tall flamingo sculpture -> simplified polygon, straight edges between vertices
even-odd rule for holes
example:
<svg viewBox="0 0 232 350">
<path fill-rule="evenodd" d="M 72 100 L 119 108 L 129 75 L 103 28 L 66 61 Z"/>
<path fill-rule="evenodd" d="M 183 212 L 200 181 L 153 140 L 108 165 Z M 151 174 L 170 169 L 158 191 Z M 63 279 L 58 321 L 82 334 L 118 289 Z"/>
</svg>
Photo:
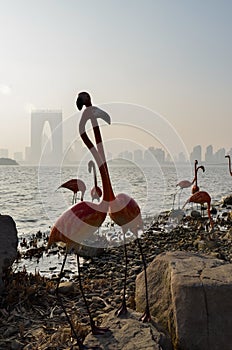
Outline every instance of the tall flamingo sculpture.
<svg viewBox="0 0 232 350">
<path fill-rule="evenodd" d="M 95 233 L 105 220 L 109 206 L 109 202 L 111 198 L 111 193 L 108 184 L 108 175 L 105 169 L 104 165 L 100 165 L 99 170 L 101 175 L 103 187 L 103 196 L 102 201 L 98 204 L 86 201 L 82 201 L 68 209 L 58 218 L 51 230 L 47 246 L 48 248 L 54 243 L 60 241 L 66 243 L 66 254 L 65 254 L 56 288 L 56 294 L 64 311 L 73 333 L 76 337 L 79 348 L 84 349 L 86 348 L 77 334 L 73 325 L 68 315 L 58 291 L 60 282 L 68 253 L 73 250 L 76 252 L 77 260 L 79 284 L 82 295 L 90 320 L 91 329 L 93 334 L 102 334 L 109 329 L 96 326 L 91 314 L 84 292 L 82 285 L 80 270 L 80 256 L 89 256 L 83 248 L 86 240 L 93 239 Z M 99 156 L 98 151 L 91 142 L 85 144 L 91 148 L 91 152 L 99 165 L 101 163 L 101 159 Z M 98 129 L 97 118 L 100 118 L 110 124 L 110 116 L 106 113 L 102 113 L 95 118 L 96 126 Z M 86 123 L 85 122 L 81 120 L 80 123 Z"/>
<path fill-rule="evenodd" d="M 199 191 L 198 182 L 198 177 L 197 177 L 199 169 L 202 169 L 203 172 L 205 172 L 205 167 L 203 166 L 196 166 L 198 165 L 198 161 L 196 159 L 195 161 L 194 169 L 195 173 L 194 182 L 195 182 L 192 188 L 192 194 L 193 194 Z"/>
<path fill-rule="evenodd" d="M 110 178 L 100 131 L 96 118 L 100 110 L 92 105 L 90 95 L 84 91 L 78 95 L 76 105 L 80 111 L 84 105 L 87 107 L 83 113 L 79 126 L 79 132 L 82 139 L 93 155 L 100 170 L 103 165 L 106 175 L 107 173 L 107 185 L 108 187 L 110 200 L 108 209 L 110 218 L 118 225 L 122 227 L 124 242 L 125 266 L 125 271 L 123 295 L 121 307 L 116 312 L 118 316 L 127 313 L 126 298 L 127 267 L 128 260 L 127 257 L 127 251 L 125 239 L 125 235 L 129 229 L 135 235 L 141 254 L 144 267 L 145 289 L 146 306 L 145 311 L 141 318 L 142 322 L 149 322 L 151 319 L 148 298 L 148 292 L 146 268 L 146 263 L 141 244 L 139 236 L 139 232 L 143 230 L 143 223 L 140 209 L 136 201 L 125 193 L 121 193 L 116 196 L 113 191 Z M 85 130 L 86 124 L 88 120 L 91 120 L 97 146 L 98 153 L 100 157 L 96 157 L 96 153 L 92 143 L 88 137 Z"/>
<path fill-rule="evenodd" d="M 94 178 L 94 186 L 91 190 L 91 193 L 92 200 L 93 202 L 95 198 L 98 202 L 99 202 L 102 195 L 102 191 L 100 187 L 97 185 L 97 181 L 96 170 L 95 164 L 91 159 L 88 164 L 88 169 L 91 174 L 92 169 L 93 170 Z"/>
<path fill-rule="evenodd" d="M 58 189 L 61 188 L 65 188 L 70 190 L 74 193 L 73 194 L 72 204 L 75 204 L 77 200 L 77 193 L 80 192 L 81 192 L 81 201 L 83 201 L 85 192 L 86 190 L 86 186 L 84 182 L 80 179 L 70 179 L 58 187 Z"/>
<path fill-rule="evenodd" d="M 203 205 L 205 203 L 207 203 L 207 211 L 210 222 L 211 229 L 212 227 L 213 229 L 214 223 L 211 214 L 210 210 L 211 200 L 211 196 L 207 193 L 209 192 L 203 191 L 199 191 L 191 195 L 189 199 L 184 203 L 182 210 L 186 205 L 188 203 L 195 203 Z"/>
<path fill-rule="evenodd" d="M 226 155 L 225 158 L 228 158 L 229 170 L 230 175 L 232 176 L 231 162 L 231 158 L 230 155 Z"/>
</svg>

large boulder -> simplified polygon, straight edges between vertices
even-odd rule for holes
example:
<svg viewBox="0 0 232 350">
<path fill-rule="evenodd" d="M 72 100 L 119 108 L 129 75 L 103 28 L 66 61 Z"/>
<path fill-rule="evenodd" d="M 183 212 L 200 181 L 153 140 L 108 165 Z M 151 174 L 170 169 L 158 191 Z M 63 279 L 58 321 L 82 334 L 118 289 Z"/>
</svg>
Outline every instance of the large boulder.
<svg viewBox="0 0 232 350">
<path fill-rule="evenodd" d="M 102 335 L 97 336 L 90 334 L 85 338 L 84 344 L 90 349 L 125 350 L 171 350 L 172 348 L 170 340 L 163 332 L 158 330 L 153 323 L 144 323 L 138 320 L 142 315 L 134 311 L 130 310 L 126 316 L 122 317 L 117 317 L 115 314 L 115 309 L 108 314 L 107 313 L 100 326 L 109 328 L 109 331 Z"/>
<path fill-rule="evenodd" d="M 14 221 L 11 216 L 5 215 L 1 215 L 0 213 L 0 292 L 2 291 L 3 287 L 3 283 L 2 278 L 7 269 L 11 266 L 17 257 L 17 253 L 18 239 L 16 225 Z"/>
<path fill-rule="evenodd" d="M 174 350 L 203 350 L 207 349 L 214 350 L 230 350 L 232 346 L 232 264 L 224 263 L 223 261 L 204 255 L 178 251 L 159 254 L 147 268 L 151 314 L 155 320 L 165 328 L 171 336 Z M 144 273 L 137 275 L 136 284 L 136 310 L 142 312 L 145 306 L 144 279 Z"/>
</svg>

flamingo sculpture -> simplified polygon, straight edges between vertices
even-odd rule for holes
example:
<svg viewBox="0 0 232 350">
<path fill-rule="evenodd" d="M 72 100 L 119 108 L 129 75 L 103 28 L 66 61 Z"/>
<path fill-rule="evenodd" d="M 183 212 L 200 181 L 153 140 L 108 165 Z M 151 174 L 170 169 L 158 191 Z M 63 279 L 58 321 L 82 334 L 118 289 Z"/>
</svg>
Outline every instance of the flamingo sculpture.
<svg viewBox="0 0 232 350">
<path fill-rule="evenodd" d="M 90 320 L 91 329 L 93 334 L 104 334 L 109 329 L 96 326 L 91 314 L 84 292 L 81 281 L 80 266 L 80 256 L 89 256 L 83 248 L 85 241 L 94 238 L 94 234 L 102 224 L 106 217 L 111 197 L 111 193 L 108 184 L 108 175 L 105 169 L 104 165 L 99 167 L 102 180 L 103 188 L 103 196 L 102 201 L 98 204 L 86 201 L 79 202 L 68 209 L 58 218 L 51 230 L 48 242 L 48 248 L 54 243 L 60 241 L 66 243 L 66 251 L 57 283 L 56 292 L 57 297 L 64 311 L 72 331 L 76 338 L 80 349 L 84 349 L 86 348 L 77 334 L 73 325 L 68 315 L 58 291 L 59 286 L 68 253 L 73 250 L 76 252 L 77 258 L 79 284 L 82 295 Z M 100 164 L 100 158 L 97 150 L 92 143 L 87 143 L 87 147 L 91 146 L 91 151 L 95 158 L 98 164 Z M 104 120 L 108 123 L 110 122 L 110 118 L 107 113 L 103 113 L 97 117 Z"/>
<path fill-rule="evenodd" d="M 231 176 L 232 176 L 231 163 L 231 159 L 230 155 L 226 155 L 225 158 L 228 158 L 229 170 Z"/>
<path fill-rule="evenodd" d="M 182 209 L 186 206 L 187 203 L 195 203 L 203 205 L 205 203 L 207 203 L 207 211 L 210 222 L 210 225 L 212 229 L 214 225 L 214 224 L 213 220 L 211 216 L 210 208 L 211 202 L 211 198 L 207 191 L 198 191 L 190 196 L 190 197 L 185 203 Z"/>
<path fill-rule="evenodd" d="M 84 195 L 86 190 L 86 186 L 84 182 L 80 179 L 71 179 L 59 186 L 58 189 L 61 188 L 66 188 L 72 191 L 73 193 L 72 205 L 73 204 L 75 204 L 77 200 L 77 194 L 80 190 L 81 194 L 81 201 L 83 201 Z"/>
<path fill-rule="evenodd" d="M 192 194 L 193 194 L 199 191 L 198 182 L 197 184 L 198 178 L 197 176 L 199 169 L 202 169 L 203 172 L 205 172 L 205 170 L 204 166 L 196 166 L 198 165 L 198 161 L 196 159 L 195 161 L 194 169 L 195 173 L 195 176 L 193 181 L 195 182 L 195 183 L 192 188 Z"/>
<path fill-rule="evenodd" d="M 195 172 L 193 180 L 191 182 L 188 180 L 183 180 L 176 184 L 178 185 L 175 185 L 179 187 L 175 194 L 174 193 L 173 203 L 173 207 L 174 209 L 175 198 L 178 192 L 180 191 L 179 198 L 179 208 L 180 206 L 180 200 L 181 194 L 183 190 L 183 189 L 191 187 L 196 181 L 196 186 L 193 186 L 193 189 L 191 190 L 196 192 L 198 188 L 198 192 L 199 191 L 199 187 L 197 185 L 197 173 L 199 169 L 202 169 L 204 173 L 205 169 L 204 166 L 199 166 L 197 167 L 198 162 L 199 161 L 195 160 L 194 167 L 194 172 Z M 194 193 L 193 191 L 192 193 Z"/>
<path fill-rule="evenodd" d="M 175 193 L 174 192 L 173 203 L 173 208 L 174 210 L 174 205 L 176 196 L 179 191 L 180 191 L 179 196 L 179 209 L 180 207 L 180 200 L 181 194 L 183 190 L 183 189 L 191 187 L 191 184 L 192 186 L 195 180 L 195 176 L 194 178 L 191 182 L 188 180 L 182 180 L 178 183 L 176 184 L 176 188 L 177 186 L 179 187 Z"/>
<path fill-rule="evenodd" d="M 81 110 L 84 105 L 87 107 L 83 113 L 79 126 L 79 132 L 82 139 L 93 155 L 99 168 L 104 167 L 105 174 L 107 175 L 107 180 L 106 180 L 109 192 L 109 206 L 108 206 L 110 218 L 118 225 L 122 227 L 124 242 L 125 266 L 125 270 L 124 285 L 122 303 L 116 314 L 119 316 L 127 313 L 126 298 L 127 267 L 128 260 L 127 257 L 127 251 L 125 239 L 125 235 L 129 229 L 135 235 L 141 254 L 144 267 L 145 289 L 146 306 L 145 311 L 141 318 L 142 322 L 149 322 L 151 319 L 149 307 L 146 267 L 146 263 L 139 237 L 139 231 L 143 231 L 143 223 L 140 209 L 136 201 L 125 193 L 121 193 L 116 196 L 113 191 L 110 178 L 100 131 L 96 117 L 103 112 L 105 113 L 92 105 L 90 95 L 85 92 L 79 94 L 76 103 L 79 110 Z M 96 158 L 96 150 L 86 133 L 85 127 L 88 120 L 91 120 L 98 152 L 98 153 Z M 90 106 L 92 106 L 90 110 Z M 100 158 L 99 160 L 98 154 Z"/>
<path fill-rule="evenodd" d="M 96 170 L 95 164 L 91 159 L 88 164 L 88 169 L 91 174 L 92 169 L 93 170 L 94 178 L 94 186 L 91 190 L 92 203 L 95 199 L 99 202 L 102 195 L 102 191 L 100 187 L 97 185 L 97 181 Z"/>
<path fill-rule="evenodd" d="M 179 186 L 178 190 L 174 193 L 173 202 L 173 210 L 174 208 L 175 198 L 178 192 L 180 191 L 179 196 L 179 208 L 180 206 L 180 200 L 181 194 L 183 190 L 184 189 L 189 187 L 194 183 L 195 177 L 192 182 L 191 182 L 187 180 L 182 180 L 175 186 Z"/>
</svg>

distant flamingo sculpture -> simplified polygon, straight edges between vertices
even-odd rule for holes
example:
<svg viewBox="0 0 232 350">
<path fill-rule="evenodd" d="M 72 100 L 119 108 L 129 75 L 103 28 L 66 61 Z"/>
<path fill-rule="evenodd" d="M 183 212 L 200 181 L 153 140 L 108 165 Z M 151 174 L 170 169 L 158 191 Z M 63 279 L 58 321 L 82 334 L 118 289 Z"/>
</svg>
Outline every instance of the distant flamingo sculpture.
<svg viewBox="0 0 232 350">
<path fill-rule="evenodd" d="M 94 178 L 94 186 L 91 190 L 92 203 L 95 199 L 99 202 L 102 195 L 102 191 L 100 187 L 97 185 L 97 181 L 96 170 L 95 164 L 91 159 L 88 164 L 88 169 L 91 174 L 92 169 L 93 170 Z"/>
<path fill-rule="evenodd" d="M 174 209 L 175 198 L 178 192 L 180 191 L 179 196 L 179 201 L 178 203 L 180 208 L 180 200 L 181 194 L 183 190 L 183 189 L 188 188 L 194 183 L 195 179 L 195 177 L 192 182 L 191 182 L 187 180 L 183 180 L 179 182 L 176 186 L 178 186 L 179 187 L 177 191 L 174 193 L 173 202 L 173 207 Z"/>
<path fill-rule="evenodd" d="M 232 176 L 231 162 L 231 158 L 230 155 L 226 155 L 225 158 L 228 158 L 229 170 L 230 175 Z"/>
<path fill-rule="evenodd" d="M 77 200 L 77 193 L 80 192 L 81 192 L 81 201 L 83 201 L 85 192 L 86 190 L 86 186 L 84 182 L 80 179 L 71 179 L 59 186 L 58 188 L 65 188 L 70 190 L 74 193 L 73 194 L 72 204 L 75 204 Z"/>
<path fill-rule="evenodd" d="M 195 182 L 192 188 L 192 194 L 193 194 L 199 191 L 198 182 L 198 178 L 197 176 L 199 169 L 202 169 L 203 172 L 205 172 L 205 170 L 204 166 L 196 166 L 198 165 L 198 161 L 196 159 L 195 162 L 194 168 L 195 174 L 195 176 L 193 181 Z"/>
<path fill-rule="evenodd" d="M 191 187 L 194 183 L 195 181 L 196 183 L 196 185 L 193 186 L 192 191 L 194 191 L 196 192 L 198 188 L 199 191 L 199 187 L 197 186 L 197 173 L 199 169 L 202 169 L 204 173 L 205 169 L 204 166 L 199 166 L 197 167 L 198 162 L 199 161 L 195 160 L 194 167 L 194 177 L 192 181 L 191 182 L 188 180 L 183 180 L 179 182 L 176 186 L 178 186 L 179 187 L 175 194 L 174 193 L 173 203 L 173 207 L 174 209 L 175 198 L 178 192 L 180 191 L 179 198 L 179 208 L 180 206 L 180 200 L 181 194 L 183 190 L 183 189 Z M 193 193 L 195 192 L 191 192 Z"/>
<path fill-rule="evenodd" d="M 191 197 L 187 200 L 182 209 L 186 206 L 187 203 L 195 203 L 203 205 L 205 203 L 207 203 L 207 211 L 210 222 L 210 225 L 212 229 L 214 225 L 214 224 L 213 220 L 211 216 L 210 208 L 211 202 L 211 198 L 209 194 L 205 191 L 199 191 L 197 192 L 190 196 Z"/>
<path fill-rule="evenodd" d="M 109 192 L 110 201 L 109 202 L 109 216 L 116 224 L 122 227 L 124 240 L 125 268 L 124 286 L 122 304 L 117 313 L 118 316 L 127 313 L 126 300 L 127 263 L 128 262 L 127 255 L 127 251 L 125 239 L 125 235 L 129 229 L 135 236 L 141 253 L 141 255 L 144 267 L 145 289 L 146 306 L 145 311 L 141 318 L 142 322 L 147 322 L 151 320 L 148 298 L 148 292 L 146 268 L 146 263 L 139 237 L 139 231 L 143 231 L 143 223 L 139 206 L 133 198 L 125 194 L 121 193 L 115 196 L 112 187 L 105 155 L 103 144 L 99 127 L 96 119 L 100 112 L 106 113 L 93 106 L 90 108 L 86 108 L 82 116 L 79 126 L 79 132 L 82 139 L 93 155 L 100 170 L 102 165 L 107 175 L 107 184 Z M 79 93 L 76 104 L 80 111 L 85 104 L 86 107 L 91 106 L 91 99 L 88 93 Z M 88 120 L 91 120 L 98 152 L 100 159 L 96 154 L 96 150 L 87 135 L 85 129 L 86 124 Z"/>
</svg>

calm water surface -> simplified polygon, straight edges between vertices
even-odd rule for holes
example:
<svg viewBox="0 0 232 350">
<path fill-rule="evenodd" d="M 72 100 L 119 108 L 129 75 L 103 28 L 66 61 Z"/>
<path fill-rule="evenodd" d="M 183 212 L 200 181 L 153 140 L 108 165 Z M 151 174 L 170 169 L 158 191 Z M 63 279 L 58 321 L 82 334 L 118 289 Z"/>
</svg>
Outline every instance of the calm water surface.
<svg viewBox="0 0 232 350">
<path fill-rule="evenodd" d="M 11 215 L 16 222 L 19 239 L 28 238 L 39 231 L 49 233 L 51 227 L 60 214 L 70 206 L 72 201 L 72 192 L 66 189 L 57 189 L 62 183 L 72 178 L 81 178 L 86 184 L 87 190 L 84 199 L 91 201 L 90 190 L 93 186 L 93 175 L 88 173 L 86 167 L 55 167 L 5 166 L 0 166 L 0 213 Z M 134 198 L 141 207 L 142 215 L 146 223 L 151 222 L 154 217 L 162 211 L 171 209 L 173 204 L 173 196 L 176 190 L 176 183 L 181 180 L 192 180 L 193 176 L 192 169 L 186 166 L 179 167 L 177 171 L 174 166 L 139 167 L 134 165 L 117 165 L 108 163 L 113 187 L 115 193 L 125 192 Z M 229 173 L 227 163 L 220 165 L 205 165 L 206 170 L 204 174 L 199 170 L 198 177 L 198 184 L 201 190 L 205 190 L 211 195 L 212 203 L 219 201 L 225 196 L 232 192 L 232 178 Z M 30 263 L 32 269 L 36 268 L 45 274 L 48 272 L 52 265 L 60 265 L 62 261 L 57 262 L 53 257 L 53 261 L 47 262 L 45 270 L 42 262 L 37 263 L 33 262 L 27 263 L 27 268 Z M 191 192 L 191 187 L 182 191 L 180 206 L 186 201 Z M 99 174 L 98 176 L 98 185 L 102 187 Z M 178 208 L 178 196 L 174 207 Z M 70 265 L 75 257 L 70 257 Z"/>
</svg>

